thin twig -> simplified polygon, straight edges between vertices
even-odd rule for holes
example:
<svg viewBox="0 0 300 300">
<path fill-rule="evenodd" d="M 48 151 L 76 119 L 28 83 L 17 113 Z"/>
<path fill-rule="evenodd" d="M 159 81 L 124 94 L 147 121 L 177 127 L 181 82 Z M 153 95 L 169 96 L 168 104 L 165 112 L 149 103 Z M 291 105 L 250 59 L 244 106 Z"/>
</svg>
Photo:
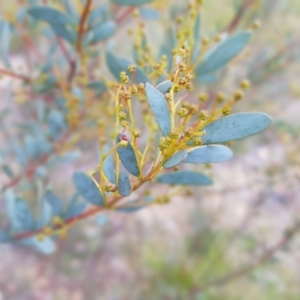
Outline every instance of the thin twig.
<svg viewBox="0 0 300 300">
<path fill-rule="evenodd" d="M 12 78 L 21 80 L 27 83 L 30 83 L 31 81 L 32 80 L 28 77 L 24 75 L 14 73 L 14 72 L 8 70 L 2 69 L 0 69 L 0 74 L 3 74 L 4 75 Z"/>
<path fill-rule="evenodd" d="M 82 40 L 84 33 L 84 29 L 85 23 L 87 19 L 91 8 L 92 2 L 92 0 L 86 0 L 86 3 L 82 14 L 81 17 L 79 25 L 78 33 L 78 37 L 76 46 L 77 52 L 81 54 L 82 50 Z"/>
</svg>

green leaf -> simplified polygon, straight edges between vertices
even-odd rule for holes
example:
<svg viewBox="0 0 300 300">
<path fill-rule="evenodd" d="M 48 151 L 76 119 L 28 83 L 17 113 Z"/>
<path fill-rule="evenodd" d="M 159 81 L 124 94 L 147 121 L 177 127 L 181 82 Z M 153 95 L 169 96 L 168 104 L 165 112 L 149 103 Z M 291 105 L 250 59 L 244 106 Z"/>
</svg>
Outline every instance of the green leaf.
<svg viewBox="0 0 300 300">
<path fill-rule="evenodd" d="M 170 132 L 171 128 L 171 115 L 168 107 L 167 102 L 163 94 L 161 93 L 156 89 L 149 83 L 147 83 L 146 86 L 146 95 L 151 109 L 154 115 L 158 125 L 159 126 L 161 131 L 164 136 L 168 136 Z"/>
<path fill-rule="evenodd" d="M 183 151 L 180 151 L 167 160 L 166 163 L 162 166 L 165 168 L 172 168 L 180 164 L 184 160 L 187 155 L 187 152 L 185 150 L 181 150 Z"/>
<path fill-rule="evenodd" d="M 193 149 L 192 151 L 188 152 L 187 156 L 183 161 L 183 163 L 199 164 L 208 163 L 212 163 L 223 162 L 231 159 L 233 155 L 232 150 L 224 146 L 218 145 L 214 145 L 212 146 L 201 146 Z"/>
<path fill-rule="evenodd" d="M 250 39 L 252 33 L 244 31 L 237 34 L 221 42 L 205 55 L 202 61 L 198 65 L 195 70 L 196 76 L 199 77 L 212 73 L 220 69 L 226 65 L 230 61 L 243 51 Z"/>
<path fill-rule="evenodd" d="M 156 86 L 156 88 L 160 93 L 164 94 L 169 92 L 173 84 L 173 82 L 169 80 L 167 80 L 160 83 L 160 84 Z"/>
<path fill-rule="evenodd" d="M 204 174 L 192 171 L 181 170 L 183 171 L 179 171 L 172 173 L 163 174 L 159 175 L 156 179 L 156 182 L 164 184 L 177 185 L 208 185 L 212 184 L 212 180 Z"/>
<path fill-rule="evenodd" d="M 153 0 L 112 0 L 113 3 L 119 5 L 128 6 L 132 6 L 143 5 L 151 2 Z"/>
<path fill-rule="evenodd" d="M 129 72 L 128 69 L 129 66 L 133 65 L 130 61 L 125 58 L 120 58 L 115 56 L 111 53 L 110 52 L 106 52 L 106 59 L 107 65 L 110 71 L 115 78 L 116 80 L 120 82 L 120 72 L 124 72 L 128 75 L 131 80 L 133 74 Z M 136 83 L 144 83 L 148 82 L 148 79 L 144 72 L 138 67 L 136 65 L 136 73 L 134 81 Z"/>
<path fill-rule="evenodd" d="M 89 43 L 93 44 L 106 39 L 110 37 L 115 34 L 116 29 L 116 25 L 114 22 L 110 21 L 109 20 L 108 22 L 101 24 L 96 27 L 93 28 L 90 33 L 91 33 L 88 43 Z"/>
<path fill-rule="evenodd" d="M 101 194 L 99 189 L 94 182 L 89 176 L 84 173 L 80 172 L 76 172 L 73 176 L 73 180 L 79 194 L 88 202 L 98 206 L 103 206 L 104 204 L 104 200 L 102 194 Z"/>
<path fill-rule="evenodd" d="M 215 121 L 209 124 L 204 128 L 205 132 L 205 136 L 202 137 L 203 144 L 223 143 L 226 142 L 239 139 L 256 134 L 261 131 L 267 128 L 271 124 L 271 120 L 270 116 L 264 113 L 256 112 L 249 112 L 245 113 L 239 113 L 231 115 L 225 117 Z"/>
<path fill-rule="evenodd" d="M 122 172 L 119 174 L 118 189 L 119 194 L 125 197 L 129 196 L 131 193 L 131 186 L 129 178 L 126 172 Z"/>
<path fill-rule="evenodd" d="M 130 142 L 128 140 L 127 145 L 125 148 L 122 147 L 118 147 L 117 150 L 119 157 L 123 165 L 129 173 L 137 177 L 140 175 L 140 170 L 139 170 L 137 161 L 134 150 Z M 116 142 L 119 143 L 121 139 L 120 138 L 121 135 L 118 135 Z"/>
</svg>

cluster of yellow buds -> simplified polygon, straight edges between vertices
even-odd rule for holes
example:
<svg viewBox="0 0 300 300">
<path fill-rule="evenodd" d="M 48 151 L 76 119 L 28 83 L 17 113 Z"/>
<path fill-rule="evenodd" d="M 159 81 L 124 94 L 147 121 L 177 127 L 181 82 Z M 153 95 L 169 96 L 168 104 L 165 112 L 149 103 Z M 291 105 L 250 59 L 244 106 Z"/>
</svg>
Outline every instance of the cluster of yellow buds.
<svg viewBox="0 0 300 300">
<path fill-rule="evenodd" d="M 37 233 L 37 238 L 40 242 L 41 241 L 46 237 L 56 235 L 63 239 L 67 237 L 67 227 L 64 221 L 61 217 L 57 216 L 54 216 L 52 220 L 52 226 L 47 226 L 43 228 L 43 231 L 38 234 Z"/>
<path fill-rule="evenodd" d="M 159 145 L 159 149 L 162 151 L 166 150 L 171 144 L 172 141 L 170 137 L 162 137 L 160 140 Z"/>
</svg>

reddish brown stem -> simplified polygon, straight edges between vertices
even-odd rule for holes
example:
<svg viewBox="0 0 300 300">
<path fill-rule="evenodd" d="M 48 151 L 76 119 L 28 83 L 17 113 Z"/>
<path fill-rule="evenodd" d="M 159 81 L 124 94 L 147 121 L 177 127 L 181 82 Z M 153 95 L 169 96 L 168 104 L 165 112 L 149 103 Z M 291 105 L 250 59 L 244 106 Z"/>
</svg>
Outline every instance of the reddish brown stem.
<svg viewBox="0 0 300 300">
<path fill-rule="evenodd" d="M 63 41 L 58 37 L 57 36 L 57 41 L 60 48 L 62 52 L 66 58 L 70 66 L 69 75 L 68 73 L 67 79 L 68 83 L 71 83 L 73 78 L 74 78 L 76 70 L 76 63 L 71 57 Z"/>
<path fill-rule="evenodd" d="M 21 80 L 27 83 L 30 83 L 31 81 L 32 80 L 28 77 L 24 75 L 17 74 L 13 72 L 8 70 L 0 69 L 0 74 L 4 74 L 2 75 L 8 76 L 12 78 Z"/>
<path fill-rule="evenodd" d="M 235 16 L 230 23 L 226 28 L 225 31 L 230 32 L 232 32 L 236 27 L 239 23 L 246 11 L 248 7 L 252 4 L 253 0 L 245 0 L 240 6 L 238 10 L 235 15 Z"/>
<path fill-rule="evenodd" d="M 78 37 L 76 47 L 78 53 L 81 53 L 82 51 L 82 44 L 81 44 L 84 33 L 84 29 L 85 23 L 88 17 L 89 12 L 91 8 L 92 2 L 92 0 L 86 0 L 86 4 L 80 20 L 78 32 Z"/>
<path fill-rule="evenodd" d="M 131 14 L 134 10 L 135 8 L 136 7 L 132 6 L 131 7 L 125 10 L 124 13 L 122 13 L 118 18 L 117 16 L 116 22 L 118 25 L 122 25 L 122 24 Z"/>
</svg>

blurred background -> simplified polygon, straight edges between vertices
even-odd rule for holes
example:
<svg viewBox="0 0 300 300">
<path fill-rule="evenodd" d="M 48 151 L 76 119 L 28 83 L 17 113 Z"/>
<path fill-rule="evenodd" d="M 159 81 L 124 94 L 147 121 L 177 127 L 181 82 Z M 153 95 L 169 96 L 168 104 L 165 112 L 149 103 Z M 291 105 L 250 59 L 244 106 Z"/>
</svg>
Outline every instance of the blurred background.
<svg viewBox="0 0 300 300">
<path fill-rule="evenodd" d="M 76 300 L 130 300 L 269 300 L 300 300 L 300 150 L 300 2 L 296 0 L 266 0 L 262 1 L 211 0 L 205 1 L 202 25 L 206 35 L 213 35 L 219 32 L 247 28 L 258 18 L 262 25 L 255 33 L 242 61 L 236 60 L 226 68 L 218 83 L 203 86 L 203 91 L 212 90 L 232 91 L 237 84 L 236 77 L 248 78 L 252 85 L 245 99 L 234 108 L 235 112 L 250 111 L 261 111 L 273 116 L 273 126 L 260 134 L 231 144 L 235 156 L 231 161 L 214 165 L 207 171 L 216 182 L 210 187 L 196 188 L 183 197 L 174 195 L 170 204 L 163 206 L 157 206 L 129 215 L 111 212 L 107 214 L 109 221 L 101 226 L 93 219 L 88 219 L 75 226 L 70 232 L 67 239 L 58 241 L 57 253 L 47 257 L 21 247 L 2 246 L 0 256 L 0 299 L 27 300 L 39 299 Z M 58 167 L 54 173 L 53 185 L 58 194 L 67 193 L 65 184 L 62 180 L 62 170 Z M 74 168 L 82 167 L 85 162 L 81 160 L 72 166 L 63 166 L 63 175 L 71 177 Z M 155 40 L 154 31 L 148 30 L 149 40 Z M 1 82 L 1 89 L 5 91 L 5 84 L 10 85 L 12 81 Z M 157 187 L 160 193 L 164 194 L 164 187 Z"/>
</svg>

